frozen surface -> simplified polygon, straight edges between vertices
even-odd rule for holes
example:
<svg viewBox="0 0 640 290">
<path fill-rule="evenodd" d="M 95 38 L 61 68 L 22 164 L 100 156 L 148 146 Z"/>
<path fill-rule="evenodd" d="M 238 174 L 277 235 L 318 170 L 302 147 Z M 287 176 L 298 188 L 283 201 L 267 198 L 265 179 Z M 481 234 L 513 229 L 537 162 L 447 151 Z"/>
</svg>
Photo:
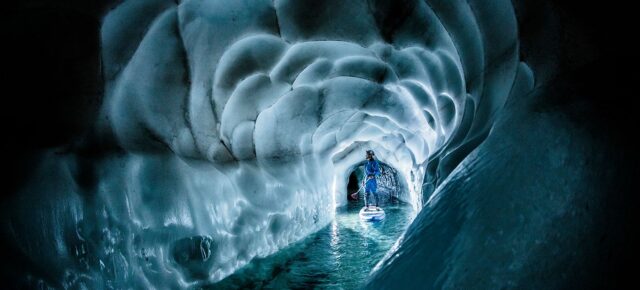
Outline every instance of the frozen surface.
<svg viewBox="0 0 640 290">
<path fill-rule="evenodd" d="M 365 148 L 374 150 L 380 160 L 396 169 L 409 191 L 405 201 L 421 213 L 400 242 L 370 277 L 370 287 L 391 287 L 402 281 L 419 288 L 511 287 L 532 278 L 521 273 L 539 258 L 526 255 L 529 249 L 543 251 L 550 241 L 533 232 L 561 233 L 548 229 L 554 218 L 568 214 L 565 205 L 578 196 L 535 195 L 542 191 L 579 193 L 580 171 L 572 182 L 559 172 L 572 139 L 563 139 L 570 127 L 551 132 L 542 129 L 564 123 L 562 118 L 530 116 L 513 104 L 504 115 L 502 109 L 507 99 L 523 99 L 534 88 L 534 73 L 520 59 L 516 17 L 511 1 L 305 1 L 139 0 L 122 2 L 104 18 L 101 35 L 105 90 L 99 121 L 88 136 L 94 143 L 113 141 L 117 148 L 97 158 L 52 150 L 43 154 L 30 182 L 11 203 L 12 219 L 3 225 L 3 234 L 35 264 L 26 279 L 29 285 L 47 285 L 58 288 L 119 289 L 126 287 L 172 289 L 195 287 L 220 281 L 253 259 L 268 256 L 328 225 L 335 216 L 335 208 L 346 203 L 348 175 L 362 161 Z M 497 169 L 513 163 L 509 156 L 530 152 L 510 176 Z M 538 184 L 518 174 L 533 171 L 560 176 Z M 530 145 L 541 140 L 557 143 L 553 150 Z M 483 263 L 497 263 L 502 267 L 487 269 Z M 523 138 L 523 130 L 528 136 L 541 135 L 538 140 Z M 578 236 L 570 236 L 565 243 L 577 242 Z M 503 118 L 492 131 L 497 115 Z M 539 208 L 526 205 L 540 200 Z M 556 270 L 557 263 L 544 269 Z"/>
</svg>

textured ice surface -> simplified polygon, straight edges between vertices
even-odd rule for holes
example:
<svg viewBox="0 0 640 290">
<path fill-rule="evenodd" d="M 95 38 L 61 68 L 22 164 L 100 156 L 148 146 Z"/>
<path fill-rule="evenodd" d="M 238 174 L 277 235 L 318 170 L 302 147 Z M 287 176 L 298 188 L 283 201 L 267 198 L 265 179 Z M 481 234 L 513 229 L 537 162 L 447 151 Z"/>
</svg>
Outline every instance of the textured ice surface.
<svg viewBox="0 0 640 290">
<path fill-rule="evenodd" d="M 608 196 L 601 194 L 612 182 L 615 174 L 603 164 L 609 164 L 611 154 L 600 152 L 601 143 L 592 141 L 593 136 L 560 111 L 542 110 L 536 99 L 549 92 L 538 90 L 533 93 L 509 101 L 495 123 L 490 136 L 453 171 L 431 197 L 398 244 L 376 267 L 367 281 L 366 287 L 385 289 L 394 288 L 401 280 L 403 289 L 564 289 L 568 288 L 597 289 L 590 279 L 603 283 L 601 270 L 595 273 L 595 278 L 585 276 L 585 270 L 608 261 L 596 256 L 610 233 L 602 226 L 608 218 L 599 205 L 608 203 Z M 530 69 L 521 65 L 511 94 L 519 94 L 529 91 L 533 85 Z"/>
<path fill-rule="evenodd" d="M 38 264 L 29 279 L 64 288 L 183 288 L 221 280 L 256 257 L 264 257 L 326 225 L 332 219 L 335 207 L 345 203 L 348 174 L 362 161 L 364 149 L 373 149 L 380 160 L 395 168 L 409 188 L 408 201 L 418 210 L 428 199 L 433 207 L 439 195 L 431 196 L 461 161 L 487 137 L 495 119 L 510 93 L 516 97 L 529 92 L 534 77 L 525 64 L 519 64 L 516 17 L 510 0 L 457 2 L 443 1 L 252 1 L 192 0 L 180 1 L 139 0 L 123 2 L 105 16 L 101 35 L 105 90 L 100 119 L 91 137 L 99 141 L 114 139 L 121 150 L 87 163 L 83 156 L 48 153 L 15 204 L 18 214 L 36 206 L 36 215 L 13 217 L 9 234 L 22 251 Z M 423 214 L 407 235 L 408 248 L 423 242 L 411 240 L 427 223 Z M 393 258 L 385 261 L 377 277 L 405 277 L 392 270 Z M 87 188 L 79 180 L 85 180 L 88 173 L 97 185 Z"/>
</svg>

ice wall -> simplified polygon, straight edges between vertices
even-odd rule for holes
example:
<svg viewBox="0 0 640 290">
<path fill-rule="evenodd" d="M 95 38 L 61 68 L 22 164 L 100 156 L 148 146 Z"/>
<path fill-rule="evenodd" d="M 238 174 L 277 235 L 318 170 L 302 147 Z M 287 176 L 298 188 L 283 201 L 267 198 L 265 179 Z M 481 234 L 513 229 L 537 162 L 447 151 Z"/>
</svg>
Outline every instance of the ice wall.
<svg viewBox="0 0 640 290">
<path fill-rule="evenodd" d="M 3 226 L 3 233 L 31 263 L 26 279 L 28 285 L 46 285 L 59 288 L 187 288 L 218 281 L 257 257 L 268 255 L 329 223 L 335 207 L 345 202 L 348 174 L 363 159 L 364 149 L 373 149 L 381 160 L 395 168 L 410 188 L 409 200 L 417 210 L 427 205 L 407 234 L 372 277 L 369 287 L 381 287 L 403 281 L 415 281 L 414 286 L 454 286 L 465 277 L 454 256 L 474 247 L 475 224 L 459 220 L 490 208 L 482 189 L 470 187 L 470 198 L 462 196 L 467 188 L 457 189 L 455 194 L 444 194 L 465 184 L 467 171 L 494 168 L 485 156 L 501 155 L 497 136 L 459 167 L 461 162 L 487 138 L 508 97 L 519 100 L 533 89 L 536 76 L 520 58 L 516 12 L 511 1 L 364 1 L 304 1 L 141 0 L 121 2 L 103 18 L 100 37 L 105 88 L 98 119 L 77 150 L 52 150 L 42 154 L 29 182 L 9 205 L 10 218 Z M 509 129 L 503 116 L 500 137 L 521 132 Z M 486 225 L 495 221 L 480 214 L 476 223 Z M 455 206 L 474 202 L 467 215 Z M 108 148 L 96 156 L 88 147 Z M 452 253 L 438 243 L 454 244 Z M 419 275 L 425 268 L 423 262 L 429 264 L 429 275 Z M 507 236 L 518 232 L 507 226 Z M 441 239 L 430 232 L 443 231 Z M 454 274 L 444 271 L 454 266 Z"/>
</svg>

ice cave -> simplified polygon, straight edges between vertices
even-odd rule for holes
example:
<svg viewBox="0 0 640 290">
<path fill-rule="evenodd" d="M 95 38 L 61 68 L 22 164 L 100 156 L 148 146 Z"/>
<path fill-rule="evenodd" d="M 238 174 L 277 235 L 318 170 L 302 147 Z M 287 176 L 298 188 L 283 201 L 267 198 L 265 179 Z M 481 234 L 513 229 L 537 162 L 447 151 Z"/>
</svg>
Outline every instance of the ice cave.
<svg viewBox="0 0 640 290">
<path fill-rule="evenodd" d="M 0 288 L 14 289 L 615 289 L 632 280 L 635 267 L 622 266 L 636 257 L 633 220 L 636 214 L 637 142 L 627 137 L 636 118 L 633 93 L 627 87 L 637 73 L 624 73 L 620 66 L 636 67 L 625 54 L 636 49 L 617 40 L 630 38 L 633 15 L 625 8 L 565 1 L 499 0 L 175 0 L 67 1 L 27 0 L 11 4 L 2 26 L 7 62 L 2 78 L 8 95 L 2 110 L 3 151 L 6 157 L 0 247 L 2 274 Z M 374 224 L 358 220 L 357 213 L 364 203 L 364 152 L 371 149 L 385 174 L 377 179 L 386 219 Z"/>
</svg>

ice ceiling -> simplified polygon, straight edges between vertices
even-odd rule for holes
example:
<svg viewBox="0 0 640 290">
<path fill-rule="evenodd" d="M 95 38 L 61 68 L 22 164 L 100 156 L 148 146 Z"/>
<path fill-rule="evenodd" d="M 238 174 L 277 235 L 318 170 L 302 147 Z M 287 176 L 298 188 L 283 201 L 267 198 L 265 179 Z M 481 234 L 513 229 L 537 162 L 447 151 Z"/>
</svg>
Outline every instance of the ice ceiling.
<svg viewBox="0 0 640 290">
<path fill-rule="evenodd" d="M 381 160 L 397 169 L 410 188 L 409 202 L 418 210 L 425 208 L 407 234 L 372 277 L 371 288 L 407 277 L 412 259 L 425 258 L 434 271 L 431 286 L 459 287 L 460 272 L 438 277 L 450 262 L 472 263 L 459 255 L 483 235 L 478 227 L 457 225 L 464 217 L 480 215 L 476 222 L 491 224 L 486 206 L 452 216 L 455 226 L 439 225 L 451 212 L 438 209 L 438 201 L 453 210 L 466 203 L 454 198 L 444 202 L 443 190 L 465 182 L 465 168 L 474 168 L 473 160 L 460 165 L 488 137 L 508 97 L 524 97 L 534 86 L 534 74 L 520 58 L 516 14 L 511 1 L 408 1 L 296 1 L 290 0 L 258 1 L 188 0 L 182 1 L 140 0 L 122 2 L 104 17 L 101 32 L 102 58 L 105 87 L 99 120 L 90 135 L 97 140 L 115 140 L 121 150 L 95 161 L 97 186 L 89 191 L 75 181 L 83 174 L 78 156 L 49 153 L 33 178 L 39 181 L 24 189 L 17 206 L 41 208 L 36 218 L 23 219 L 12 233 L 26 254 L 50 271 L 45 276 L 33 271 L 29 279 L 60 287 L 123 288 L 132 285 L 143 288 L 184 288 L 219 281 L 256 257 L 268 255 L 328 224 L 336 206 L 346 203 L 346 185 L 351 169 L 363 159 L 364 149 L 373 149 Z M 451 252 L 434 240 L 420 240 L 425 227 L 434 227 L 453 246 Z M 432 259 L 419 249 L 423 242 L 442 255 Z M 478 194 L 468 197 L 482 206 L 486 201 Z M 42 231 L 29 232 L 31 223 L 38 224 Z M 498 282 L 484 281 L 482 285 L 496 287 Z M 524 262 L 509 269 L 516 273 Z M 466 243 L 455 239 L 467 235 Z"/>
</svg>

